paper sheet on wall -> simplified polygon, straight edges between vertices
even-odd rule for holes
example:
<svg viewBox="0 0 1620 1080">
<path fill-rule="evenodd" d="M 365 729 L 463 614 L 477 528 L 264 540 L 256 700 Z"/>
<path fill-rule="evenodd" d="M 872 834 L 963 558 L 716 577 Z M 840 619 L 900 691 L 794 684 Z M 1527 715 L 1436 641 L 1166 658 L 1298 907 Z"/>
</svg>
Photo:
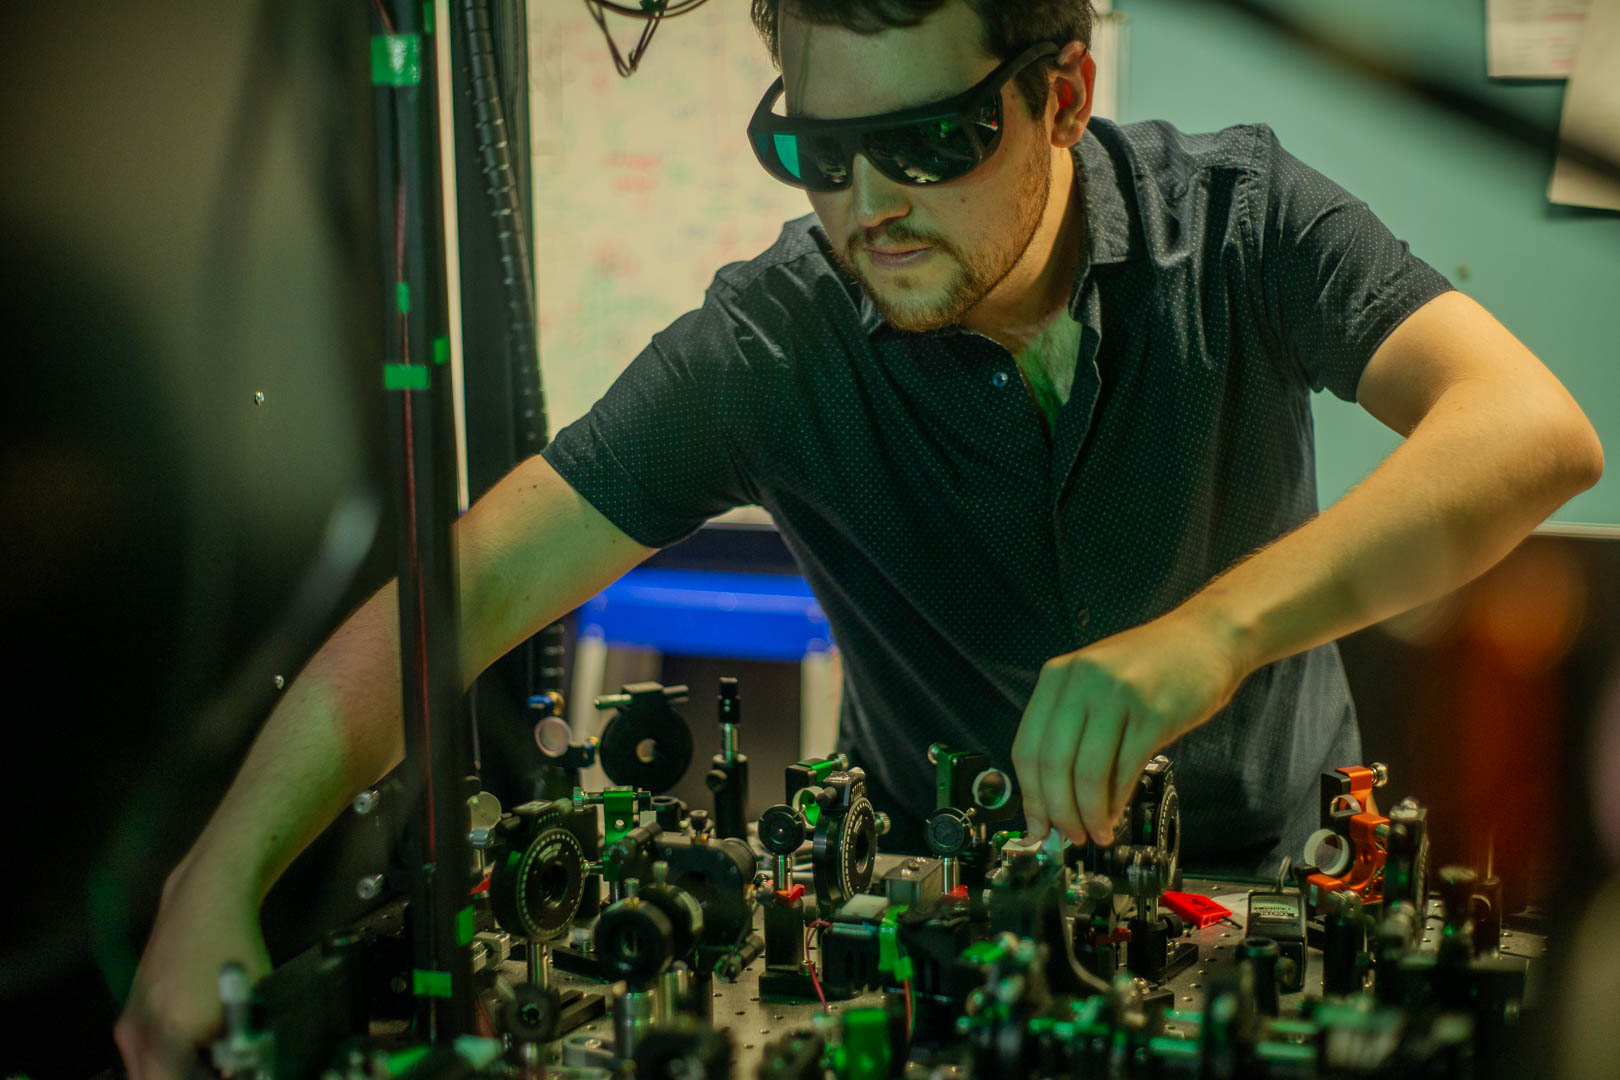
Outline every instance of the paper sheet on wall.
<svg viewBox="0 0 1620 1080">
<path fill-rule="evenodd" d="M 1560 151 L 1549 186 L 1548 197 L 1552 202 L 1620 211 L 1620 0 L 1596 0 L 1591 7 L 1575 66 L 1567 87 L 1560 129 Z M 1604 160 L 1597 162 L 1577 158 L 1568 150 L 1572 145 Z"/>
<path fill-rule="evenodd" d="M 1487 26 L 1488 75 L 1494 78 L 1565 78 L 1572 70 L 1583 28 L 1592 0 L 1487 0 L 1486 10 Z"/>
</svg>

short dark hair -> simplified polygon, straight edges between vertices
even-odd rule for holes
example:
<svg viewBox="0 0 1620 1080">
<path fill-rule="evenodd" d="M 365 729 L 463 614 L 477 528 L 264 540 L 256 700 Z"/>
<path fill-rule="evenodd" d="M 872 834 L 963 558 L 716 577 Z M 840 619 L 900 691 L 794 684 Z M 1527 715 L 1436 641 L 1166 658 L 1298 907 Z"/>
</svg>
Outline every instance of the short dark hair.
<svg viewBox="0 0 1620 1080">
<path fill-rule="evenodd" d="M 1036 43 L 1049 41 L 1061 47 L 1074 40 L 1090 47 L 1093 15 L 1090 0 L 965 0 L 978 16 L 983 33 L 983 45 L 989 55 L 1005 60 Z M 915 26 L 941 7 L 947 0 L 751 0 L 751 17 L 769 51 L 773 64 L 780 70 L 779 13 L 785 3 L 794 16 L 812 24 L 835 25 L 863 34 L 874 34 L 888 28 Z M 1052 58 L 1026 67 L 1014 80 L 1033 118 L 1045 111 L 1053 62 Z"/>
</svg>

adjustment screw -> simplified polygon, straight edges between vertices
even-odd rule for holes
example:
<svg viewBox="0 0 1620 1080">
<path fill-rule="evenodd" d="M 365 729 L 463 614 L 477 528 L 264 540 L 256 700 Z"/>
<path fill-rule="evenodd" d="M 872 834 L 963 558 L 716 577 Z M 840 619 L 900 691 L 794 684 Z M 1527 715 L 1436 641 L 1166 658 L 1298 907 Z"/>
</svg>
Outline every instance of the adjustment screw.
<svg viewBox="0 0 1620 1080">
<path fill-rule="evenodd" d="M 376 809 L 380 800 L 380 793 L 375 789 L 368 789 L 357 794 L 352 801 L 352 807 L 355 813 L 361 815 L 368 815 Z"/>
<path fill-rule="evenodd" d="M 356 892 L 359 898 L 368 901 L 376 898 L 381 892 L 384 882 L 384 877 L 380 874 L 366 875 L 358 880 Z"/>
</svg>

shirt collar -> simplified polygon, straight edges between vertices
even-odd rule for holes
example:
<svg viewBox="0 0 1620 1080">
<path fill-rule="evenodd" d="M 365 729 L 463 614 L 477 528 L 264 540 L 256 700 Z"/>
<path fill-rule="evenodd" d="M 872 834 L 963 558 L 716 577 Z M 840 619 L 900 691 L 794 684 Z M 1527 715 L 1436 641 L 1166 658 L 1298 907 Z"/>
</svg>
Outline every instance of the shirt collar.
<svg viewBox="0 0 1620 1080">
<path fill-rule="evenodd" d="M 1116 124 L 1093 117 L 1081 141 L 1070 149 L 1080 175 L 1084 176 L 1087 219 L 1088 255 L 1077 264 L 1069 305 L 1070 314 L 1079 321 L 1084 286 L 1092 267 L 1116 264 L 1139 258 L 1144 252 L 1141 227 L 1135 209 L 1135 200 L 1125 192 L 1132 174 L 1130 162 L 1124 158 Z M 869 335 L 889 326 L 864 290 L 851 281 L 850 287 L 856 295 L 862 329 Z M 960 326 L 939 331 L 943 335 L 966 333 Z M 1099 129 L 1108 138 L 1108 146 L 1098 139 Z"/>
</svg>

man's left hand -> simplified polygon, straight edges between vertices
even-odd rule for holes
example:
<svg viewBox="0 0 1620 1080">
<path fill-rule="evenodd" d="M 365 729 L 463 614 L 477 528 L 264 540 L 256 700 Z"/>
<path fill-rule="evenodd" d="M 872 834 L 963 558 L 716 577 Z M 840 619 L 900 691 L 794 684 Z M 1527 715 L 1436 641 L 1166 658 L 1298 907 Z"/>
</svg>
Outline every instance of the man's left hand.
<svg viewBox="0 0 1620 1080">
<path fill-rule="evenodd" d="M 1247 673 L 1229 636 L 1179 608 L 1156 620 L 1047 661 L 1017 731 L 1013 752 L 1029 835 L 1043 837 L 1050 824 L 1078 845 L 1089 837 L 1108 845 L 1131 789 L 1154 754 L 1186 732 L 1205 722 L 1228 702 Z"/>
</svg>

